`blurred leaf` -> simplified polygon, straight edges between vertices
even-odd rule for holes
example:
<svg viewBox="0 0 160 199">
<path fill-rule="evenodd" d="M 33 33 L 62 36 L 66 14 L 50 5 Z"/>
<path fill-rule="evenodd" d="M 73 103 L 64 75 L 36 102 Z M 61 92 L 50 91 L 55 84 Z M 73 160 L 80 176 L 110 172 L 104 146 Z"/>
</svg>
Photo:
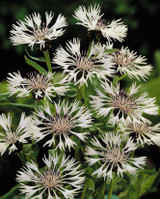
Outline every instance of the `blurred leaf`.
<svg viewBox="0 0 160 199">
<path fill-rule="evenodd" d="M 18 190 L 20 186 L 20 184 L 18 184 L 15 186 L 8 192 L 2 196 L 0 196 L 0 199 L 10 199 L 14 197 L 12 196 L 16 196 L 18 194 Z"/>
<path fill-rule="evenodd" d="M 37 161 L 37 157 L 39 152 L 39 148 L 37 144 L 32 145 L 34 144 L 25 144 L 27 145 L 23 145 L 23 153 L 25 156 L 26 160 L 30 162 L 32 159 L 35 163 Z"/>
<path fill-rule="evenodd" d="M 159 105 L 160 103 L 160 96 L 159 98 L 160 94 L 160 88 L 159 90 L 160 82 L 160 78 L 156 78 L 154 79 L 153 79 L 147 82 L 143 83 L 141 83 L 141 86 L 139 92 L 141 94 L 145 92 L 147 92 L 149 95 L 149 97 L 156 97 L 156 101 Z"/>
<path fill-rule="evenodd" d="M 154 170 L 143 170 L 143 171 L 139 177 L 138 176 L 138 182 L 136 183 L 136 187 L 139 188 L 139 197 L 140 197 L 145 194 L 151 191 L 151 190 L 154 191 L 155 191 L 156 187 L 155 185 L 153 188 L 154 181 L 156 180 L 157 176 L 159 176 L 158 172 L 157 172 Z M 139 181 L 139 179 L 140 179 L 142 180 Z M 142 183 L 139 183 L 140 182 Z M 140 185 L 142 186 L 139 186 Z"/>
<path fill-rule="evenodd" d="M 158 182 L 157 178 L 159 175 L 159 173 L 154 170 L 144 169 L 136 176 L 130 176 L 130 182 L 128 182 L 128 187 L 129 188 L 125 187 L 125 190 L 119 194 L 119 197 L 123 199 L 138 199 L 143 195 L 148 193 L 152 191 L 155 191 L 158 184 L 160 180 L 160 178 Z M 157 181 L 156 182 L 156 183 L 153 182 Z"/>
<path fill-rule="evenodd" d="M 41 73 L 43 72 L 47 72 L 45 69 L 35 62 L 25 56 L 24 56 L 26 63 L 34 68 Z"/>
<path fill-rule="evenodd" d="M 118 196 L 114 195 L 113 196 L 112 194 L 111 199 L 120 199 Z M 106 194 L 104 199 L 108 199 L 108 194 L 107 196 Z"/>
<path fill-rule="evenodd" d="M 20 107 L 31 108 L 31 109 L 35 108 L 35 106 L 30 104 L 23 104 L 17 103 L 8 102 L 4 103 L 0 103 L 0 105 L 10 105 Z"/>
<path fill-rule="evenodd" d="M 106 185 L 104 181 L 101 181 L 96 187 L 96 199 L 100 199 L 104 198 L 105 188 L 106 186 L 104 185 Z"/>
<path fill-rule="evenodd" d="M 155 75 L 155 76 L 159 76 L 160 74 L 160 49 L 159 49 L 155 51 L 154 54 L 154 64 L 156 67 L 155 69 L 154 67 Z"/>
<path fill-rule="evenodd" d="M 109 53 L 114 53 L 118 51 L 118 49 L 108 49 L 104 52 Z"/>
<path fill-rule="evenodd" d="M 86 187 L 87 185 L 88 190 L 90 190 L 94 192 L 95 190 L 95 183 L 93 179 L 91 178 L 87 178 L 86 183 Z"/>
</svg>

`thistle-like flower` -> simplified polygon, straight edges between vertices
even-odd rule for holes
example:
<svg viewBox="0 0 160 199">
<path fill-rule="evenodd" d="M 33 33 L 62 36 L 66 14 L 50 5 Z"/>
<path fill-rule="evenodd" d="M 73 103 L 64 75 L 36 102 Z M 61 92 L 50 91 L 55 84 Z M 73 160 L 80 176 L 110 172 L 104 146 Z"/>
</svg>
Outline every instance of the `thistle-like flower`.
<svg viewBox="0 0 160 199">
<path fill-rule="evenodd" d="M 70 106 L 68 102 L 67 103 L 63 102 L 61 104 L 60 100 L 59 103 L 55 103 L 55 112 L 52 112 L 52 109 L 51 111 L 48 105 L 47 105 L 38 109 L 35 113 L 35 121 L 39 127 L 40 129 L 40 133 L 36 135 L 33 134 L 33 137 L 38 141 L 42 139 L 46 136 L 48 135 L 52 135 L 52 138 L 45 143 L 46 146 L 46 144 L 50 146 L 55 143 L 57 139 L 57 143 L 56 149 L 59 148 L 60 150 L 64 150 L 67 146 L 70 151 L 70 148 L 75 146 L 76 142 L 72 139 L 72 137 L 76 137 L 83 141 L 85 141 L 87 133 L 85 129 L 90 127 L 92 121 L 90 112 L 83 106 L 79 106 L 79 103 L 75 101 Z"/>
<path fill-rule="evenodd" d="M 52 101 L 51 97 L 55 97 L 55 94 L 61 95 L 63 96 L 67 90 L 68 88 L 68 86 L 61 86 L 57 85 L 60 83 L 54 83 L 54 75 L 53 73 L 49 73 L 45 74 L 46 73 L 41 74 L 37 73 L 30 73 L 28 76 L 28 78 L 23 78 L 19 71 L 18 73 L 14 72 L 15 73 L 9 73 L 8 78 L 8 88 L 10 95 L 18 94 L 17 95 L 17 97 L 26 97 L 30 95 L 31 94 L 34 99 L 37 100 L 45 98 L 47 98 L 51 101 Z"/>
<path fill-rule="evenodd" d="M 53 40 L 62 35 L 63 35 L 64 32 L 63 27 L 67 26 L 65 17 L 61 14 L 59 14 L 57 19 L 54 25 L 50 25 L 53 18 L 54 14 L 53 12 L 47 13 L 46 11 L 45 15 L 46 21 L 44 22 L 42 22 L 41 15 L 38 13 L 34 13 L 30 15 L 25 17 L 24 21 L 18 21 L 17 24 L 13 24 L 12 30 L 9 32 L 11 32 L 11 36 L 10 38 L 13 45 L 28 44 L 33 50 L 33 46 L 37 43 L 40 47 L 40 49 L 44 49 L 46 46 L 46 44 L 52 40 Z"/>
<path fill-rule="evenodd" d="M 148 75 L 149 75 L 152 69 L 152 67 L 151 65 L 147 65 L 146 61 L 146 57 L 140 55 L 139 57 L 136 52 L 132 51 L 129 50 L 128 47 L 124 48 L 125 47 L 121 47 L 117 52 L 110 54 L 109 58 L 110 57 L 112 61 L 117 67 L 117 72 L 118 72 L 122 75 L 126 74 L 127 75 L 131 78 L 135 77 L 136 78 L 139 80 L 141 79 L 146 80 Z"/>
<path fill-rule="evenodd" d="M 107 22 L 106 20 L 102 18 L 103 14 L 101 14 L 101 7 L 98 5 L 93 5 L 95 6 L 90 6 L 89 5 L 88 10 L 83 6 L 79 6 L 79 8 L 75 11 L 74 16 L 79 22 L 77 22 L 77 24 L 85 26 L 88 30 L 89 31 L 95 31 L 100 37 L 102 36 L 106 38 L 107 38 L 108 41 L 115 40 L 122 42 L 126 36 L 127 32 L 127 26 L 122 23 L 124 22 L 121 22 L 121 19 L 110 21 L 112 22 Z"/>
<path fill-rule="evenodd" d="M 143 93 L 140 97 L 135 96 L 135 95 L 138 91 L 140 86 L 136 87 L 136 83 L 133 83 L 131 87 L 130 88 L 128 93 L 125 91 L 120 89 L 120 84 L 117 84 L 115 88 L 112 84 L 110 86 L 107 82 L 102 84 L 104 94 L 96 88 L 97 96 L 91 96 L 92 100 L 90 102 L 92 106 L 96 111 L 99 116 L 108 116 L 110 112 L 111 113 L 110 117 L 110 121 L 114 124 L 119 122 L 126 123 L 132 123 L 139 122 L 137 123 L 146 122 L 150 122 L 141 114 L 145 113 L 151 115 L 156 115 L 158 112 L 158 106 L 156 106 L 155 102 L 155 98 L 151 98 L 147 97 L 147 93 Z"/>
<path fill-rule="evenodd" d="M 53 62 L 60 66 L 64 69 L 64 72 L 66 75 L 65 79 L 69 81 L 69 82 L 73 80 L 74 84 L 79 84 L 80 87 L 84 84 L 88 85 L 87 81 L 88 79 L 91 81 L 95 74 L 99 79 L 107 79 L 107 77 L 112 77 L 114 72 L 113 67 L 113 65 L 110 60 L 107 56 L 104 50 L 106 49 L 102 48 L 101 48 L 99 44 L 94 44 L 93 42 L 88 53 L 81 53 L 80 50 L 80 41 L 77 37 L 77 39 L 74 38 L 73 41 L 69 41 L 66 45 L 66 50 L 60 46 L 56 51 L 55 58 L 54 56 Z"/>
<path fill-rule="evenodd" d="M 152 145 L 154 144 L 160 146 L 160 133 L 159 135 L 160 129 L 160 123 L 159 123 L 155 125 L 151 125 L 151 121 L 150 123 L 148 122 L 139 123 L 135 122 L 137 123 L 133 123 L 126 125 L 120 125 L 121 132 L 122 130 L 126 135 L 130 135 L 134 137 L 134 138 L 137 143 L 138 144 L 143 146 L 145 144 Z"/>
<path fill-rule="evenodd" d="M 69 160 L 69 156 L 67 159 L 65 156 L 59 156 L 56 154 L 52 154 L 54 155 L 49 155 L 49 157 L 48 158 L 44 157 L 43 160 L 45 167 L 41 169 L 39 169 L 37 165 L 32 161 L 31 163 L 27 162 L 25 167 L 18 172 L 17 177 L 17 181 L 21 184 L 20 186 L 20 190 L 22 194 L 25 194 L 27 199 L 30 198 L 34 199 L 37 198 L 41 199 L 45 197 L 45 198 L 50 199 L 52 198 L 59 199 L 63 197 L 67 199 L 71 199 L 75 198 L 75 195 L 77 195 L 78 191 L 83 188 L 83 186 L 85 178 L 82 176 L 83 172 L 82 170 L 79 170 L 80 165 L 77 164 L 74 160 L 74 159 Z"/>
<path fill-rule="evenodd" d="M 9 154 L 19 149 L 20 145 L 28 142 L 27 140 L 31 135 L 32 131 L 31 130 L 31 126 L 32 120 L 30 116 L 25 117 L 25 113 L 22 113 L 18 127 L 15 129 L 13 128 L 12 119 L 11 115 L 9 113 L 7 118 L 5 114 L 0 115 L 0 126 L 1 130 L 0 131 L 0 151 L 1 155 L 3 155 L 5 151 L 9 150 Z"/>
<path fill-rule="evenodd" d="M 137 169 L 142 167 L 145 163 L 145 161 L 146 157 L 138 157 L 134 158 L 132 157 L 131 156 L 132 151 L 136 150 L 137 146 L 136 145 L 131 138 L 129 139 L 128 140 L 125 146 L 121 136 L 117 134 L 115 136 L 113 133 L 109 132 L 102 136 L 101 135 L 101 140 L 100 142 L 97 138 L 93 138 L 91 142 L 94 147 L 94 149 L 90 147 L 87 146 L 86 151 L 86 159 L 90 166 L 98 162 L 102 163 L 101 164 L 100 168 L 99 168 L 92 173 L 93 175 L 96 174 L 98 178 L 103 177 L 109 181 L 113 178 L 114 173 L 119 177 L 123 177 L 124 172 L 128 172 L 135 175 L 137 171 Z"/>
</svg>

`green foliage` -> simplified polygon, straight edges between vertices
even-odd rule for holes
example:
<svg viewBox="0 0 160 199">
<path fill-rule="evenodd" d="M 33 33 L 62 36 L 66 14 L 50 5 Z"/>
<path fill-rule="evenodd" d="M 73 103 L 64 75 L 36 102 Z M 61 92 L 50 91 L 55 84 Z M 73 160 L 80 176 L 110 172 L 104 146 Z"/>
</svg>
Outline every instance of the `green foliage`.
<svg viewBox="0 0 160 199">
<path fill-rule="evenodd" d="M 43 72 L 47 72 L 45 69 L 34 61 L 33 61 L 25 56 L 24 57 L 24 58 L 27 64 L 31 66 L 41 73 Z"/>
<path fill-rule="evenodd" d="M 123 179 L 114 178 L 114 187 L 111 199 L 141 199 L 139 198 L 151 192 L 155 192 L 160 181 L 159 175 L 160 173 L 155 171 L 154 169 L 144 169 L 139 172 L 137 176 L 129 176 L 129 174 L 124 175 Z M 77 145 L 71 155 L 76 157 L 74 158 L 81 163 L 86 177 L 84 188 L 77 198 L 80 199 L 107 199 L 110 188 L 109 187 L 109 183 L 104 181 L 103 178 L 99 180 L 96 176 L 92 176 L 92 172 L 99 167 L 98 163 L 92 167 L 87 166 L 85 161 L 84 154 L 86 147 L 84 143 L 77 138 L 73 138 Z M 10 112 L 17 119 L 17 113 L 26 111 L 29 115 L 39 105 L 47 102 L 45 101 L 36 102 L 30 97 L 17 99 L 15 96 L 10 97 L 7 91 L 7 84 L 5 80 L 4 82 L 0 82 L 0 110 L 5 113 Z M 84 85 L 79 88 L 78 86 L 71 83 L 69 83 L 70 89 L 65 96 L 67 100 L 72 101 L 74 98 L 85 106 L 90 108 L 91 112 L 93 111 L 89 104 L 90 96 L 95 94 L 95 88 L 102 90 L 101 84 L 98 78 L 94 77 L 92 82 L 88 81 L 88 88 Z M 155 66 L 150 79 L 148 82 L 140 82 L 138 83 L 141 87 L 139 94 L 140 95 L 145 92 L 149 93 L 149 97 L 157 97 L 157 104 L 160 105 L 160 91 L 159 87 L 160 83 L 160 50 L 156 49 L 153 56 Z M 106 1 L 101 1 L 102 6 L 108 3 L 114 7 L 113 11 L 119 16 L 127 16 L 126 21 L 131 25 L 131 30 L 138 30 L 140 24 L 139 23 L 137 18 L 133 19 L 138 9 L 134 3 L 132 6 L 133 1 L 129 1 L 125 0 L 121 1 L 113 1 L 110 0 Z M 49 53 L 44 55 L 45 57 L 32 56 L 26 49 L 26 54 L 24 57 L 26 63 L 34 69 L 41 73 L 47 72 L 46 64 L 51 73 L 52 71 Z M 43 155 L 40 154 L 41 148 L 37 143 L 29 142 L 28 144 L 24 144 L 20 152 L 22 162 L 27 161 L 31 162 L 31 159 L 38 164 L 38 158 Z M 90 144 L 90 139 L 96 135 L 98 139 L 101 133 L 102 135 L 111 128 L 108 124 L 106 118 L 101 117 L 97 118 L 95 117 L 95 113 L 93 113 L 94 120 L 92 126 L 89 130 L 91 135 L 86 142 L 88 147 Z M 3 16 L 7 16 L 9 11 L 12 11 L 11 14 L 15 20 L 24 18 L 29 11 L 29 8 L 25 7 L 26 4 L 18 5 L 14 2 L 14 6 L 8 10 L 5 8 L 0 7 L 0 10 Z M 19 195 L 18 191 L 19 185 L 17 185 L 0 198 L 3 199 L 24 199 L 24 195 Z M 2 47 L 6 49 L 10 48 L 8 37 L 6 40 L 6 35 L 7 29 L 4 21 L 0 21 L 0 33 L 4 38 Z M 127 88 L 131 81 L 125 75 L 123 76 L 115 75 L 113 79 L 113 85 L 123 80 L 124 83 L 128 83 Z M 146 4 L 141 1 L 138 2 L 151 13 L 156 13 L 157 11 L 156 7 L 152 4 L 148 9 L 149 1 L 146 1 Z M 65 7 L 64 12 L 68 16 L 77 6 L 78 2 L 71 2 L 73 3 Z M 32 5 L 32 8 L 39 11 L 38 2 L 29 0 L 27 5 Z M 54 82 L 57 82 L 62 79 L 62 72 L 57 72 L 54 77 Z M 146 41 L 138 48 L 149 53 L 149 45 L 144 48 Z M 24 50 L 23 46 L 19 46 L 15 48 L 17 53 L 22 54 Z M 55 3 L 55 10 L 61 10 L 62 5 Z M 77 34 L 83 38 L 83 28 L 80 28 L 81 31 L 77 31 Z M 105 52 L 108 53 L 115 53 L 118 49 L 110 49 Z M 71 17 L 69 17 L 68 21 L 73 24 L 76 20 Z M 55 107 L 49 101 L 48 103 L 54 113 Z M 51 148 L 46 151 L 51 154 L 56 150 Z M 72 35 L 68 32 L 66 37 Z M 56 43 L 52 50 L 55 50 Z M 92 1 L 93 5 L 97 1 Z M 46 7 L 50 9 L 50 4 Z M 4 5 L 8 5 L 6 1 Z M 85 3 L 90 5 L 90 2 Z M 42 6 L 44 4 L 40 1 Z M 73 34 L 75 29 L 73 27 Z M 43 11 L 45 9 L 41 7 Z"/>
<path fill-rule="evenodd" d="M 119 197 L 122 199 L 140 199 L 141 196 L 151 192 L 152 190 L 152 192 L 156 191 L 156 188 L 158 184 L 160 181 L 159 177 L 159 173 L 154 170 L 144 169 L 136 176 L 130 176 L 128 183 L 127 181 L 127 186 L 125 190 L 119 194 Z"/>
</svg>

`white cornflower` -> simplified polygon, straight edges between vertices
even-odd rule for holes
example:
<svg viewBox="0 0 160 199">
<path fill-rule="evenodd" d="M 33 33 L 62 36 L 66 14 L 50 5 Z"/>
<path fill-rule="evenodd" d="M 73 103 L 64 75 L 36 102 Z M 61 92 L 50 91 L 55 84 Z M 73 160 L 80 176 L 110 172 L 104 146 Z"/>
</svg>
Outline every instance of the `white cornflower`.
<svg viewBox="0 0 160 199">
<path fill-rule="evenodd" d="M 38 141 L 42 139 L 46 136 L 48 135 L 52 135 L 52 138 L 45 143 L 46 146 L 46 144 L 50 146 L 56 143 L 56 149 L 58 148 L 61 150 L 65 150 L 66 146 L 70 151 L 70 148 L 75 146 L 76 145 L 77 145 L 75 141 L 71 139 L 75 137 L 76 137 L 85 142 L 86 136 L 89 133 L 85 132 L 87 127 L 88 128 L 92 126 L 91 125 L 92 121 L 90 112 L 83 106 L 79 106 L 79 103 L 75 101 L 69 105 L 69 103 L 62 102 L 62 104 L 59 100 L 59 103 L 55 104 L 55 109 L 51 110 L 48 105 L 45 106 L 38 109 L 37 110 L 35 114 L 35 120 L 41 131 L 39 135 L 32 136 Z"/>
<path fill-rule="evenodd" d="M 121 22 L 121 19 L 111 21 L 110 23 L 101 17 L 105 14 L 101 14 L 101 7 L 98 5 L 96 5 L 92 6 L 92 5 L 88 7 L 88 11 L 84 6 L 79 6 L 79 8 L 75 11 L 74 16 L 79 22 L 77 22 L 77 24 L 85 26 L 88 30 L 89 31 L 96 31 L 99 36 L 101 37 L 101 35 L 106 38 L 107 38 L 108 41 L 115 40 L 122 42 L 126 36 L 127 32 L 127 26 L 122 23 L 124 22 Z"/>
<path fill-rule="evenodd" d="M 152 145 L 154 144 L 160 146 L 160 123 L 159 123 L 155 125 L 151 125 L 151 121 L 150 123 L 148 122 L 139 123 L 135 122 L 137 123 L 133 123 L 126 125 L 120 125 L 120 130 L 124 132 L 127 135 L 132 135 L 135 139 L 137 143 L 143 146 L 145 144 Z"/>
<path fill-rule="evenodd" d="M 82 52 L 81 54 L 80 49 L 80 40 L 75 38 L 74 37 L 73 41 L 69 41 L 66 45 L 66 50 L 60 46 L 56 51 L 55 58 L 54 56 L 53 62 L 60 66 L 64 69 L 64 72 L 66 75 L 65 79 L 69 81 L 73 81 L 75 84 L 79 84 L 80 87 L 84 84 L 88 85 L 87 80 L 89 79 L 91 82 L 95 74 L 99 79 L 107 79 L 107 77 L 109 77 L 113 76 L 114 71 L 113 69 L 113 65 L 110 61 L 110 60 L 107 56 L 104 48 L 100 48 L 100 46 L 101 45 L 92 43 L 90 50 L 88 53 Z"/>
<path fill-rule="evenodd" d="M 135 175 L 137 171 L 137 169 L 142 167 L 145 163 L 146 157 L 137 157 L 135 158 L 131 157 L 131 155 L 132 151 L 136 150 L 137 147 L 133 140 L 129 139 L 128 140 L 125 146 L 121 136 L 117 134 L 115 136 L 113 133 L 109 132 L 102 136 L 101 137 L 101 141 L 100 141 L 96 138 L 92 139 L 91 143 L 94 147 L 94 149 L 90 147 L 87 146 L 86 151 L 86 159 L 90 166 L 98 162 L 102 164 L 99 168 L 92 173 L 94 175 L 96 174 L 98 178 L 103 177 L 109 181 L 113 178 L 113 173 L 114 173 L 119 177 L 123 177 L 123 173 L 128 172 L 131 174 Z"/>
<path fill-rule="evenodd" d="M 48 199 L 59 199 L 63 197 L 66 199 L 74 199 L 77 194 L 79 190 L 83 188 L 84 180 L 85 182 L 85 177 L 82 176 L 83 172 L 82 170 L 79 170 L 80 166 L 74 160 L 74 159 L 69 160 L 69 157 L 61 156 L 60 156 L 56 154 L 52 154 L 54 155 L 49 155 L 49 157 L 48 158 L 44 157 L 43 160 L 45 167 L 41 169 L 39 169 L 37 165 L 32 161 L 31 163 L 27 162 L 25 167 L 24 167 L 18 172 L 16 180 L 20 183 L 20 190 L 22 194 L 25 194 L 26 198 L 39 199 L 45 198 Z"/>
<path fill-rule="evenodd" d="M 158 112 L 158 106 L 155 105 L 155 98 L 151 98 L 147 97 L 147 93 L 143 93 L 140 97 L 135 96 L 135 95 L 138 91 L 140 86 L 136 88 L 136 83 L 133 83 L 128 92 L 128 93 L 125 91 L 120 89 L 120 84 L 117 84 L 115 88 L 112 84 L 110 86 L 107 82 L 102 84 L 103 89 L 103 93 L 97 89 L 96 88 L 97 95 L 95 96 L 91 96 L 92 100 L 90 102 L 92 106 L 96 111 L 99 117 L 100 116 L 108 116 L 110 112 L 111 114 L 110 121 L 114 124 L 119 122 L 126 123 L 137 122 L 139 122 L 137 123 L 149 121 L 145 118 L 144 118 L 142 114 L 145 113 L 151 115 L 156 115 Z"/>
<path fill-rule="evenodd" d="M 147 65 L 146 61 L 146 57 L 140 55 L 139 57 L 136 52 L 132 51 L 129 50 L 128 47 L 124 48 L 125 47 L 121 47 L 117 52 L 110 54 L 109 58 L 110 57 L 112 61 L 112 62 L 116 64 L 117 68 L 117 72 L 118 72 L 122 75 L 126 74 L 131 78 L 135 77 L 136 78 L 139 80 L 142 78 L 144 80 L 146 80 L 148 75 L 149 75 L 152 69 L 152 67 L 151 65 Z"/>
<path fill-rule="evenodd" d="M 11 73 L 7 74 L 9 75 L 7 79 L 8 81 L 8 88 L 10 95 L 18 94 L 17 95 L 17 97 L 26 97 L 30 95 L 31 94 L 32 95 L 34 99 L 38 100 L 40 99 L 47 98 L 51 101 L 52 101 L 51 97 L 55 97 L 55 94 L 61 95 L 63 96 L 67 90 L 68 88 L 68 86 L 59 86 L 58 83 L 54 83 L 54 73 L 42 73 L 44 74 L 36 73 L 30 73 L 27 78 L 23 78 L 19 71 L 18 73 L 14 72 L 15 73 Z"/>
<path fill-rule="evenodd" d="M 18 24 L 13 24 L 11 32 L 11 36 L 10 38 L 13 45 L 28 44 L 33 50 L 33 46 L 36 44 L 38 44 L 40 45 L 40 49 L 44 49 L 46 46 L 47 42 L 51 42 L 50 41 L 55 39 L 60 36 L 63 35 L 64 32 L 63 27 L 67 26 L 65 17 L 61 14 L 58 15 L 58 17 L 53 25 L 50 25 L 53 18 L 54 14 L 53 12 L 47 13 L 49 12 L 45 12 L 45 18 L 46 18 L 45 22 L 42 22 L 41 17 L 42 16 L 38 13 L 34 13 L 30 15 L 25 17 L 24 21 L 19 20 L 17 23 Z"/>
<path fill-rule="evenodd" d="M 19 148 L 21 144 L 29 142 L 27 140 L 31 135 L 31 130 L 30 126 L 32 122 L 32 120 L 30 116 L 25 117 L 25 113 L 22 113 L 18 127 L 15 129 L 13 128 L 12 119 L 11 115 L 9 113 L 7 118 L 5 114 L 0 115 L 0 152 L 2 156 L 5 151 L 9 150 L 9 154 L 13 152 Z"/>
</svg>

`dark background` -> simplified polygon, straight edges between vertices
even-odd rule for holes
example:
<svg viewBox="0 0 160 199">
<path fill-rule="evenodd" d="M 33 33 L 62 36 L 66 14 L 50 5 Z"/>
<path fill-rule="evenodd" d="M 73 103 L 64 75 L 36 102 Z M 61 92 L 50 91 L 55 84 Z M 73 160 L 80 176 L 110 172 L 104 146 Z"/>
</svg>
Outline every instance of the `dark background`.
<svg viewBox="0 0 160 199">
<path fill-rule="evenodd" d="M 53 42 L 53 52 L 56 47 L 59 43 L 63 45 L 65 41 L 74 37 L 78 37 L 82 39 L 82 40 L 85 45 L 86 35 L 86 30 L 83 26 L 75 25 L 75 20 L 72 16 L 73 12 L 79 5 L 83 5 L 87 6 L 91 4 L 99 3 L 102 8 L 102 12 L 105 12 L 105 18 L 108 20 L 122 18 L 123 22 L 128 25 L 128 29 L 129 28 L 127 37 L 123 43 L 124 46 L 129 46 L 129 48 L 134 50 L 141 54 L 145 55 L 148 59 L 148 63 L 154 64 L 154 56 L 158 49 L 160 51 L 160 26 L 159 22 L 160 14 L 160 5 L 159 1 L 153 0 L 117 0 L 85 1 L 72 0 L 68 1 L 64 0 L 26 0 L 28 1 L 16 0 L 12 1 L 0 0 L 0 37 L 1 67 L 0 80 L 5 79 L 8 72 L 13 71 L 21 70 L 25 73 L 31 70 L 30 67 L 25 64 L 23 56 L 24 54 L 24 46 L 12 46 L 9 39 L 10 35 L 9 31 L 11 30 L 12 26 L 19 19 L 23 20 L 25 16 L 34 12 L 40 12 L 41 15 L 43 15 L 45 11 L 50 11 L 52 10 L 55 14 L 55 20 L 59 13 L 61 13 L 65 15 L 69 24 L 64 35 Z M 121 43 L 117 42 L 116 45 L 121 45 Z"/>
<path fill-rule="evenodd" d="M 0 50 L 1 64 L 0 81 L 5 81 L 8 72 L 11 72 L 20 70 L 24 75 L 33 69 L 25 63 L 23 55 L 25 54 L 24 46 L 12 46 L 9 39 L 10 35 L 9 31 L 11 30 L 13 24 L 19 19 L 23 20 L 25 16 L 38 11 L 42 16 L 45 11 L 53 11 L 55 14 L 55 19 L 60 12 L 65 15 L 69 24 L 64 35 L 53 42 L 53 46 L 51 50 L 51 58 L 56 47 L 60 44 L 63 46 L 66 41 L 75 37 L 79 37 L 83 42 L 83 47 L 88 41 L 86 38 L 87 30 L 82 26 L 75 25 L 76 20 L 72 16 L 75 9 L 80 5 L 88 6 L 96 3 L 100 4 L 107 20 L 122 18 L 122 20 L 129 28 L 127 37 L 123 43 L 116 42 L 115 47 L 120 45 L 129 46 L 130 49 L 138 52 L 138 54 L 142 54 L 148 58 L 148 63 L 152 64 L 154 68 L 154 71 L 151 77 L 150 84 L 144 84 L 144 90 L 148 88 L 151 97 L 156 95 L 158 103 L 160 105 L 160 92 L 158 86 L 160 82 L 159 78 L 160 72 L 160 21 L 159 23 L 160 15 L 160 3 L 156 0 L 118 0 L 84 1 L 72 0 L 68 1 L 64 0 L 29 0 L 25 1 L 19 0 L 10 1 L 0 0 Z M 2 185 L 1 186 L 0 195 L 6 193 L 15 183 L 15 175 L 21 164 L 15 155 L 9 155 L 5 154 L 2 158 L 0 156 L 0 173 Z M 160 166 L 160 151 L 158 147 L 152 147 L 149 152 L 145 151 L 150 157 L 153 164 L 157 170 Z M 160 197 L 157 192 L 152 195 L 148 195 L 142 199 L 156 198 Z M 33 55 L 38 55 L 42 52 L 33 52 Z M 1 86 L 0 90 L 2 90 Z"/>
</svg>

